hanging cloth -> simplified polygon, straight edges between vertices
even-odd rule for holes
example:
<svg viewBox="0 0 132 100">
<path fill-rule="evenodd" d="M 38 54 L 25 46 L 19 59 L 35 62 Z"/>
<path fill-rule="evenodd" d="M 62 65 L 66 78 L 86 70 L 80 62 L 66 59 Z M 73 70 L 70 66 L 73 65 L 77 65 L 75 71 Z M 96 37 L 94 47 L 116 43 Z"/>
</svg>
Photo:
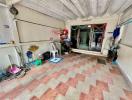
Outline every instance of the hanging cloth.
<svg viewBox="0 0 132 100">
<path fill-rule="evenodd" d="M 116 27 L 116 28 L 113 33 L 113 36 L 115 40 L 120 34 L 120 27 Z"/>
</svg>

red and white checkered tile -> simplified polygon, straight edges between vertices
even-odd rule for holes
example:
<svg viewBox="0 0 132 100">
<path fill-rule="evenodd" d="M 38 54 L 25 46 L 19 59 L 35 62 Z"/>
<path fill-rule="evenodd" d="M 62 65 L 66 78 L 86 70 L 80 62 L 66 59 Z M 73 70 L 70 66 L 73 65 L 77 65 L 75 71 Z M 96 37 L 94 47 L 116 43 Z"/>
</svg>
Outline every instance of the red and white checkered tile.
<svg viewBox="0 0 132 100">
<path fill-rule="evenodd" d="M 84 55 L 74 54 L 70 54 L 72 55 L 68 55 L 64 56 L 64 60 L 58 64 L 48 63 L 36 68 L 32 68 L 25 77 L 8 81 L 3 81 L 5 82 L 0 83 L 0 100 L 132 100 L 132 93 L 129 87 L 125 81 L 122 75 L 117 67 L 112 67 L 112 65 L 108 63 L 106 65 L 98 64 L 97 62 L 97 58 L 95 57 L 91 57 Z"/>
</svg>

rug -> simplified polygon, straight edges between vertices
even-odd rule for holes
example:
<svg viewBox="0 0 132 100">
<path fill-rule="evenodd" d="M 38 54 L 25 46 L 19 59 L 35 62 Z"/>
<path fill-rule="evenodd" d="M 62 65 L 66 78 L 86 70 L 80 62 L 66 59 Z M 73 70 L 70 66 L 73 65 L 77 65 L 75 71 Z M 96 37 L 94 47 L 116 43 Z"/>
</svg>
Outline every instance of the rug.
<svg viewBox="0 0 132 100">
<path fill-rule="evenodd" d="M 52 58 L 48 61 L 55 63 L 58 63 L 64 58 L 58 57 L 54 58 Z"/>
</svg>

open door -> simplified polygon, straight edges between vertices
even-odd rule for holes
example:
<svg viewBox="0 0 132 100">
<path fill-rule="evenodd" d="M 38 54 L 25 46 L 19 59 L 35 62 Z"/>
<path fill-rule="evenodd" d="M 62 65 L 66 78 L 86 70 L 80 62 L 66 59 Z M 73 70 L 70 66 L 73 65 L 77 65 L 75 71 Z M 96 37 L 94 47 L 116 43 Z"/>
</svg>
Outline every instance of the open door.
<svg viewBox="0 0 132 100">
<path fill-rule="evenodd" d="M 92 51 L 101 52 L 102 45 L 104 37 L 105 30 L 106 26 L 106 24 L 93 24 L 89 25 L 80 25 L 72 26 L 71 29 L 71 36 L 72 48 L 77 49 Z"/>
</svg>

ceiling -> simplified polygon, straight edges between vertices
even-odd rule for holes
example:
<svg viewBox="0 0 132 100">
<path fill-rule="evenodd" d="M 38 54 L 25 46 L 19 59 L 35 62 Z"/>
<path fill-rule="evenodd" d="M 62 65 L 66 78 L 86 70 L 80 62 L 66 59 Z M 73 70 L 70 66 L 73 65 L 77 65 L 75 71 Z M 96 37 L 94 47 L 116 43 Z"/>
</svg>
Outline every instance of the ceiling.
<svg viewBox="0 0 132 100">
<path fill-rule="evenodd" d="M 4 0 L 0 0 L 0 3 L 5 4 L 7 2 Z"/>
<path fill-rule="evenodd" d="M 27 7 L 40 12 L 56 18 L 62 20 L 67 21 L 65 20 L 70 20 L 80 18 L 87 18 L 91 16 L 98 17 L 98 16 L 102 16 L 107 14 L 110 15 L 119 14 L 127 10 L 128 7 L 132 6 L 132 0 L 21 0 L 20 4 Z"/>
</svg>

